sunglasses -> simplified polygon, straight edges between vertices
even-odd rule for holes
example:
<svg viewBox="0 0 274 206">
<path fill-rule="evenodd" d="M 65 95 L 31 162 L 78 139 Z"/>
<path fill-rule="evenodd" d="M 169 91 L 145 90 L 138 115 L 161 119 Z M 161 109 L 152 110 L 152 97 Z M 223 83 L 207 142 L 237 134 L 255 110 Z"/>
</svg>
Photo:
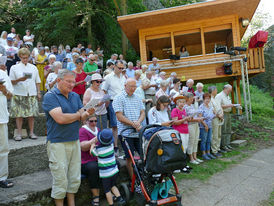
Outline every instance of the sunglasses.
<svg viewBox="0 0 274 206">
<path fill-rule="evenodd" d="M 120 70 L 123 70 L 125 68 L 121 67 L 116 67 Z"/>
<path fill-rule="evenodd" d="M 87 122 L 92 123 L 97 123 L 97 120 L 90 120 Z"/>
<path fill-rule="evenodd" d="M 94 81 L 97 83 L 102 83 L 102 81 L 96 80 Z"/>
</svg>

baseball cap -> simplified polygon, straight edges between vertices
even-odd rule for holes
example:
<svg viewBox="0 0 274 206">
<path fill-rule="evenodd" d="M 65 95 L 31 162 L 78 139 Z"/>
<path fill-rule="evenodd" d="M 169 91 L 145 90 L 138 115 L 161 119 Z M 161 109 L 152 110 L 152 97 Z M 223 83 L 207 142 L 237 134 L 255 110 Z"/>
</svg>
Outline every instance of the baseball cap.
<svg viewBox="0 0 274 206">
<path fill-rule="evenodd" d="M 111 145 L 109 144 L 113 143 L 113 138 L 114 140 L 113 134 L 111 129 L 103 129 L 98 135 L 98 142 L 99 140 L 100 144 L 105 145 Z"/>
<path fill-rule="evenodd" d="M 12 37 L 8 37 L 7 40 L 8 41 L 13 41 L 13 38 Z"/>
</svg>

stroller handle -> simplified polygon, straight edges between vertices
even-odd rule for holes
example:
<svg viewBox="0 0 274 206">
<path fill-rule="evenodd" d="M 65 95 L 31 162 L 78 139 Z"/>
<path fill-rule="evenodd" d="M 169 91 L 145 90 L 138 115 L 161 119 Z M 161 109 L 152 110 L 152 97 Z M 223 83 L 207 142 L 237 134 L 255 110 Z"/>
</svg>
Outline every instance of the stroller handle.
<svg viewBox="0 0 274 206">
<path fill-rule="evenodd" d="M 155 127 L 162 127 L 162 125 L 156 124 L 149 124 L 151 125 L 147 125 L 143 127 L 140 131 L 139 135 L 139 139 L 142 139 L 142 137 L 145 131 L 148 129 Z"/>
<path fill-rule="evenodd" d="M 120 133 L 120 135 L 123 137 L 128 137 L 122 134 L 125 133 L 123 132 L 130 130 L 132 130 L 134 134 L 135 131 L 136 133 L 136 129 L 132 127 L 130 127 L 123 129 Z"/>
</svg>

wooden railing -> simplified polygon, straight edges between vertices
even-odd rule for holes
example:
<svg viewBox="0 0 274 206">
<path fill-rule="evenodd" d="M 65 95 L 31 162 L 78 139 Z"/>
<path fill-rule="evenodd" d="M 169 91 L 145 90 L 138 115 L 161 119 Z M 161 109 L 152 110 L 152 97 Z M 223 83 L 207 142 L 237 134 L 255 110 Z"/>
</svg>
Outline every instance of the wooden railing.
<svg viewBox="0 0 274 206">
<path fill-rule="evenodd" d="M 264 54 L 263 48 L 251 48 L 253 49 L 248 49 L 247 51 L 248 63 L 247 61 L 248 69 L 258 69 L 262 70 L 265 69 L 265 65 Z"/>
</svg>

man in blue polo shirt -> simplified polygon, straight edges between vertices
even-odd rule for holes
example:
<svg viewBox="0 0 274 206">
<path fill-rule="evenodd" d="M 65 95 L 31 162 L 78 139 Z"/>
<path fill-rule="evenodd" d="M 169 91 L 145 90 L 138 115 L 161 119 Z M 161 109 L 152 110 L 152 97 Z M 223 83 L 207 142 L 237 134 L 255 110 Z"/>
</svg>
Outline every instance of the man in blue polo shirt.
<svg viewBox="0 0 274 206">
<path fill-rule="evenodd" d="M 80 185 L 81 159 L 81 155 L 79 139 L 79 129 L 81 120 L 85 120 L 90 115 L 94 113 L 94 109 L 89 109 L 87 112 L 80 108 L 83 108 L 79 95 L 71 91 L 75 84 L 75 73 L 68 70 L 59 70 L 57 78 L 57 87 L 45 94 L 43 104 L 43 108 L 45 112 L 47 121 L 47 151 L 49 159 L 49 165 L 53 178 L 51 197 L 55 199 L 56 206 L 63 206 L 65 196 L 67 195 L 68 206 L 75 206 L 74 193 L 76 194 Z"/>
</svg>

